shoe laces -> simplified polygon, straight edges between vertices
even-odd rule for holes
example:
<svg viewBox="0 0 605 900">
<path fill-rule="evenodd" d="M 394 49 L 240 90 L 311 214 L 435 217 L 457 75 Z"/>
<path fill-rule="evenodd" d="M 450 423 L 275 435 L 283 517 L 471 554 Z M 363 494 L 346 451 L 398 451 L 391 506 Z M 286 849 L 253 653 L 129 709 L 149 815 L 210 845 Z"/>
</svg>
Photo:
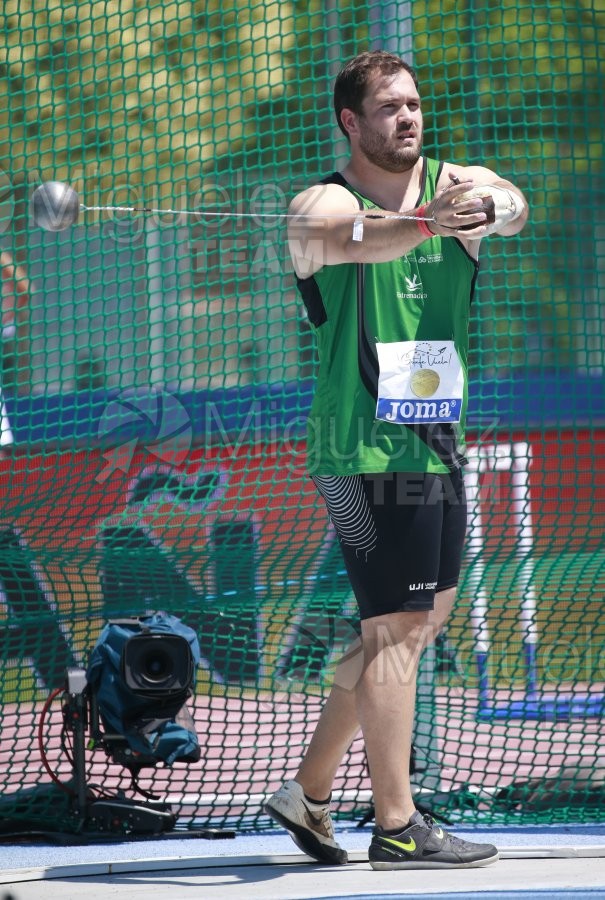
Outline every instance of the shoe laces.
<svg viewBox="0 0 605 900">
<path fill-rule="evenodd" d="M 463 848 L 467 845 L 466 841 L 452 834 L 448 831 L 443 831 L 444 835 L 449 839 L 453 847 Z M 428 827 L 432 830 L 437 827 L 433 818 L 427 812 L 421 815 Z"/>
<path fill-rule="evenodd" d="M 422 817 L 427 826 L 432 830 L 435 826 L 435 822 L 433 818 L 430 814 L 426 813 L 421 813 Z"/>
</svg>

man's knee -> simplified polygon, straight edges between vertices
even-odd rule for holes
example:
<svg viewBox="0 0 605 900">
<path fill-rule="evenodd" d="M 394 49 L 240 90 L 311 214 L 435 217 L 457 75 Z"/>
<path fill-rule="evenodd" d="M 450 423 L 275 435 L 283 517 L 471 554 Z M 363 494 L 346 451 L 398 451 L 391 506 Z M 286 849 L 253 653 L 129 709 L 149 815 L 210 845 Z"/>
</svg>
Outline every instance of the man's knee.
<svg viewBox="0 0 605 900">
<path fill-rule="evenodd" d="M 404 611 L 382 615 L 362 620 L 362 628 L 361 633 L 364 652 L 367 661 L 382 652 L 397 648 L 404 650 L 413 651 L 419 646 L 423 646 L 432 630 L 431 620 L 432 610 L 424 611 Z"/>
</svg>

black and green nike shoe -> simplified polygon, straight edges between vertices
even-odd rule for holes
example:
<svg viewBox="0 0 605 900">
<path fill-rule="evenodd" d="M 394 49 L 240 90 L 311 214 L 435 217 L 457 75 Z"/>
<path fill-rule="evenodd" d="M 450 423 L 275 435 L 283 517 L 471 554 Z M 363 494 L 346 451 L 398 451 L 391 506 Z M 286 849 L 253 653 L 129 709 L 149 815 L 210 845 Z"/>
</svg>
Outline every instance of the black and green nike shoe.
<svg viewBox="0 0 605 900">
<path fill-rule="evenodd" d="M 385 831 L 379 827 L 375 827 L 369 851 L 369 860 L 372 868 L 378 870 L 426 868 L 466 868 L 486 866 L 497 861 L 500 855 L 494 845 L 469 842 L 452 835 L 434 823 L 430 816 L 415 812 L 411 818 L 408 826 L 400 832 Z"/>
</svg>

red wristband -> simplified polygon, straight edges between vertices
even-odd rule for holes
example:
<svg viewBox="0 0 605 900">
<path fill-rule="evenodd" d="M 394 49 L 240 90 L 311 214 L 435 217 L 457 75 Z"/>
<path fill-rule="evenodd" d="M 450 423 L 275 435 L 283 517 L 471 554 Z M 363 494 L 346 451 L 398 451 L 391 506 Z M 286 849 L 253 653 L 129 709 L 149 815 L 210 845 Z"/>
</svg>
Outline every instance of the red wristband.
<svg viewBox="0 0 605 900">
<path fill-rule="evenodd" d="M 422 206 L 417 208 L 416 213 L 416 223 L 420 232 L 424 237 L 431 238 L 436 235 L 430 230 L 424 217 L 424 213 L 428 205 L 426 204 Z"/>
</svg>

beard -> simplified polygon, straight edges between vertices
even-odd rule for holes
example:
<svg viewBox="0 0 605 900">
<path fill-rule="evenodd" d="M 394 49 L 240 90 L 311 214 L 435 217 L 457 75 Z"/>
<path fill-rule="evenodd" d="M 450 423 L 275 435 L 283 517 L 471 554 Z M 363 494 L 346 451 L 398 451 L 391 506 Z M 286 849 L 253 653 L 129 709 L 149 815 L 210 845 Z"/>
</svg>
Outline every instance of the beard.
<svg viewBox="0 0 605 900">
<path fill-rule="evenodd" d="M 413 168 L 420 157 L 422 145 L 422 134 L 414 146 L 401 146 L 395 143 L 388 144 L 384 135 L 364 125 L 361 129 L 359 143 L 359 147 L 370 162 L 387 171 L 394 173 L 401 173 Z"/>
</svg>

